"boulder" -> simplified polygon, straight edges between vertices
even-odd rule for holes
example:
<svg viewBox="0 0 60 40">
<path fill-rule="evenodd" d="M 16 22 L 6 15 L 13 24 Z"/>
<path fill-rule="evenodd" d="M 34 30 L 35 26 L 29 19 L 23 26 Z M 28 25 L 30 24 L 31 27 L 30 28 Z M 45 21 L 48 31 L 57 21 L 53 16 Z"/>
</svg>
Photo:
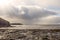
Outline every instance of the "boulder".
<svg viewBox="0 0 60 40">
<path fill-rule="evenodd" d="M 8 21 L 1 18 L 0 19 L 0 27 L 6 27 L 10 26 L 10 23 Z"/>
</svg>

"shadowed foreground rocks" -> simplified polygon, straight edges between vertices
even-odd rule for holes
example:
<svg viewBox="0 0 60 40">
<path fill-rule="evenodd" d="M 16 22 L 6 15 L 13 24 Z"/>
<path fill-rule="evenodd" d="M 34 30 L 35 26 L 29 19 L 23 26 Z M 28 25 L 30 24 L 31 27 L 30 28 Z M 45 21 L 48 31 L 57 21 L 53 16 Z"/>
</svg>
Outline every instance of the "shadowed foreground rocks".
<svg viewBox="0 0 60 40">
<path fill-rule="evenodd" d="M 0 29 L 0 39 L 2 40 L 6 39 L 4 40 L 60 40 L 60 30 L 48 30 L 46 29 L 47 30 L 43 29 L 45 30 L 35 29 L 25 29 L 27 30 L 23 29 L 22 30 L 18 29 Z"/>
<path fill-rule="evenodd" d="M 9 27 L 10 25 L 10 23 L 8 21 L 1 18 L 0 19 L 0 27 Z"/>
</svg>

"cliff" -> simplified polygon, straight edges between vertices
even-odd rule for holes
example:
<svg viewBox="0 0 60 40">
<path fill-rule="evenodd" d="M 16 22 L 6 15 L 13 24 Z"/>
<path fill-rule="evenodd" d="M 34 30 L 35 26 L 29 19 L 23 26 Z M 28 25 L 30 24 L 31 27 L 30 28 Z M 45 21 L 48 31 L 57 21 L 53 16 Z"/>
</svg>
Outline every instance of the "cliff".
<svg viewBox="0 0 60 40">
<path fill-rule="evenodd" d="M 0 19 L 0 27 L 6 27 L 10 26 L 10 23 L 8 21 L 1 18 Z"/>
</svg>

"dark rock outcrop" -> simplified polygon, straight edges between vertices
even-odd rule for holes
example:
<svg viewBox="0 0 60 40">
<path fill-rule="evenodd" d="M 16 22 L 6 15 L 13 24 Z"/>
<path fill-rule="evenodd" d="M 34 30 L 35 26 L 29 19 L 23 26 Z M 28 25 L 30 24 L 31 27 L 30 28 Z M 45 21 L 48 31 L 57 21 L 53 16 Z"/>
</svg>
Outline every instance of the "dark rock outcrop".
<svg viewBox="0 0 60 40">
<path fill-rule="evenodd" d="M 6 27 L 10 26 L 10 23 L 7 21 L 1 18 L 0 19 L 0 27 Z"/>
<path fill-rule="evenodd" d="M 12 25 L 24 25 L 21 23 L 9 23 Z"/>
</svg>

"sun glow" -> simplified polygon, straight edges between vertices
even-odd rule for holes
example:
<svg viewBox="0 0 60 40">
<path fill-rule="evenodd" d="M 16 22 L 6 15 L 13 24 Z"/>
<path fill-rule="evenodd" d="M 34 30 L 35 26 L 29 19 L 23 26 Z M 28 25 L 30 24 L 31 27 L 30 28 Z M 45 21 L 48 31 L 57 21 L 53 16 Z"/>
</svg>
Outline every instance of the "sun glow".
<svg viewBox="0 0 60 40">
<path fill-rule="evenodd" d="M 3 6 L 9 4 L 9 1 L 7 0 L 0 0 L 0 6 Z"/>
<path fill-rule="evenodd" d="M 8 8 L 11 2 L 10 0 L 0 0 L 0 10 L 6 10 L 7 6 Z"/>
</svg>

